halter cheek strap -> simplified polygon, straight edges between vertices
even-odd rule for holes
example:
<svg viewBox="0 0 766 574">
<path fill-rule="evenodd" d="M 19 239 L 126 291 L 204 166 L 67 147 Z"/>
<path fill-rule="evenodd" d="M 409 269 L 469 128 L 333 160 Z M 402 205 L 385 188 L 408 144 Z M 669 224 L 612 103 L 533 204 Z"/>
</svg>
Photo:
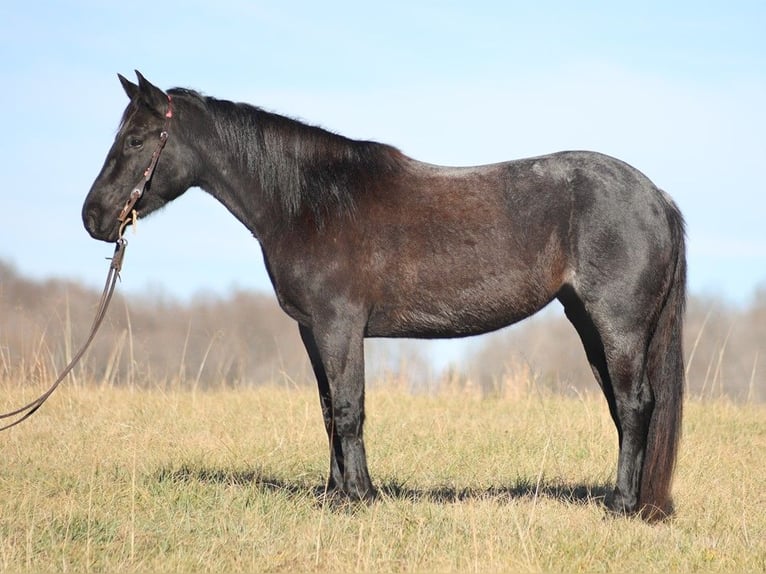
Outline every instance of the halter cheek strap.
<svg viewBox="0 0 766 574">
<path fill-rule="evenodd" d="M 163 129 L 160 134 L 158 142 L 152 154 L 149 165 L 144 172 L 142 177 L 131 192 L 129 197 L 118 216 L 118 220 L 120 224 L 119 236 L 122 237 L 123 231 L 127 224 L 131 221 L 135 222 L 137 215 L 134 209 L 135 204 L 139 201 L 151 179 L 159 159 L 161 153 L 168 139 L 170 122 L 173 116 L 172 97 L 168 95 L 168 104 Z"/>
</svg>

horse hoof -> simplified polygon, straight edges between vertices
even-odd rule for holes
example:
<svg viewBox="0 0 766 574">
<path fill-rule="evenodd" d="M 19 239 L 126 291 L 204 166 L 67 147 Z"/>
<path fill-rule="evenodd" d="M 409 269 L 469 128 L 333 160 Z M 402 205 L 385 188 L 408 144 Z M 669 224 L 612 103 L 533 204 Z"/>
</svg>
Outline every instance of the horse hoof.
<svg viewBox="0 0 766 574">
<path fill-rule="evenodd" d="M 343 489 L 336 486 L 328 486 L 321 490 L 316 494 L 320 502 L 329 504 L 335 507 L 341 507 L 362 504 L 369 504 L 375 501 L 378 496 L 376 489 L 370 488 L 363 491 L 356 489 Z"/>
<path fill-rule="evenodd" d="M 607 496 L 604 502 L 605 506 L 610 513 L 617 516 L 631 516 L 637 513 L 637 501 L 635 497 L 626 496 L 616 489 Z"/>
</svg>

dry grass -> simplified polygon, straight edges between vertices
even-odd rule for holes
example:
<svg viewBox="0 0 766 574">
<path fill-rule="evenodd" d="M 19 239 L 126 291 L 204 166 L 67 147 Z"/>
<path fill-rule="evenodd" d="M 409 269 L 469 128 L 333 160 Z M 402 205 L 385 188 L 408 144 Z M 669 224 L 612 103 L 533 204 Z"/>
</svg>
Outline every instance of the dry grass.
<svg viewBox="0 0 766 574">
<path fill-rule="evenodd" d="M 607 518 L 599 502 L 612 480 L 616 458 L 616 435 L 601 397 L 564 398 L 528 388 L 487 399 L 468 389 L 418 397 L 390 386 L 369 392 L 366 434 L 371 471 L 382 495 L 373 505 L 335 508 L 322 504 L 320 495 L 328 460 L 315 390 L 277 386 L 197 392 L 187 389 L 142 389 L 68 384 L 34 418 L 0 437 L 0 572 L 253 572 L 257 571 L 488 572 L 592 571 L 601 572 L 762 572 L 766 570 L 766 406 L 721 401 L 689 403 L 675 489 L 678 517 L 670 523 L 651 526 L 637 520 Z M 21 402 L 32 391 L 4 382 L 0 411 Z"/>
</svg>

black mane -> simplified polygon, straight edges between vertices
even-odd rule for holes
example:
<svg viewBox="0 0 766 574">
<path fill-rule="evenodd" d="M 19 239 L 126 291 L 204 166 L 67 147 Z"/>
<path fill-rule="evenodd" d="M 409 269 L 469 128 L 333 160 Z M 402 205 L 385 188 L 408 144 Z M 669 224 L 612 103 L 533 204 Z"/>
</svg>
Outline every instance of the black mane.
<svg viewBox="0 0 766 574">
<path fill-rule="evenodd" d="M 353 140 L 318 127 L 267 111 L 253 105 L 212 98 L 187 89 L 174 88 L 168 92 L 177 100 L 187 101 L 203 109 L 212 122 L 213 135 L 221 142 L 221 153 L 233 154 L 245 172 L 256 177 L 265 198 L 271 201 L 289 222 L 308 213 L 319 226 L 327 216 L 334 214 L 353 214 L 357 199 L 361 194 L 372 193 L 384 186 L 389 177 L 396 173 L 404 156 L 394 147 L 376 142 Z"/>
</svg>

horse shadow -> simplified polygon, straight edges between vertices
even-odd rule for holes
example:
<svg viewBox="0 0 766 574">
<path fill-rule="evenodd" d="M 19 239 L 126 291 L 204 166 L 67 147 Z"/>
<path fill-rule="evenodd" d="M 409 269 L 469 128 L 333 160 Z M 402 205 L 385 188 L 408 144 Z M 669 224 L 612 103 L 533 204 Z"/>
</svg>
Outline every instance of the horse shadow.
<svg viewBox="0 0 766 574">
<path fill-rule="evenodd" d="M 479 487 L 437 486 L 420 488 L 410 487 L 401 482 L 391 480 L 378 484 L 376 501 L 388 500 L 414 502 L 430 502 L 438 504 L 451 504 L 470 501 L 493 501 L 503 504 L 518 500 L 550 499 L 569 504 L 581 505 L 596 504 L 603 506 L 607 496 L 612 490 L 612 486 L 606 483 L 570 483 L 542 478 L 535 480 L 522 477 L 511 483 L 497 486 Z M 312 484 L 298 480 L 287 480 L 269 475 L 255 469 L 233 469 L 184 466 L 176 468 L 163 468 L 154 474 L 158 482 L 217 484 L 238 487 L 256 487 L 264 491 L 302 498 L 309 496 L 318 505 L 343 510 L 353 509 L 364 503 L 353 502 L 328 493 L 324 485 Z"/>
<path fill-rule="evenodd" d="M 597 503 L 602 504 L 612 488 L 605 484 L 586 484 L 580 483 L 570 484 L 559 481 L 543 479 L 536 481 L 521 478 L 512 483 L 482 488 L 474 487 L 441 486 L 429 488 L 410 488 L 392 481 L 379 487 L 379 493 L 386 497 L 399 500 L 423 501 L 446 504 L 470 501 L 481 501 L 490 500 L 502 503 L 508 503 L 515 500 L 547 498 L 573 504 L 588 504 Z"/>
</svg>

